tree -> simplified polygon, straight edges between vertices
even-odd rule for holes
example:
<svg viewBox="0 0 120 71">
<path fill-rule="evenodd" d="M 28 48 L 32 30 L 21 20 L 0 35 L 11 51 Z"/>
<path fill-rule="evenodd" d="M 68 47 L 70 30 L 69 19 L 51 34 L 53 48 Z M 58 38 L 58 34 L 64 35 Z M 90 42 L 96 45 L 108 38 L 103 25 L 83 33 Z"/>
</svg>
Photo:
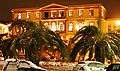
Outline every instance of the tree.
<svg viewBox="0 0 120 71">
<path fill-rule="evenodd" d="M 51 48 L 53 48 L 53 46 L 56 46 L 58 51 L 62 53 L 61 54 L 63 58 L 63 60 L 70 60 L 67 58 L 70 58 L 70 55 L 68 49 L 65 44 L 61 39 L 59 35 L 56 33 L 50 30 L 42 24 L 43 23 L 38 24 L 34 22 L 28 21 L 18 21 L 19 23 L 21 22 L 24 26 L 25 24 L 26 31 L 25 31 L 19 36 L 14 39 L 13 44 L 11 48 L 13 52 L 15 52 L 14 54 L 17 58 L 16 53 L 16 49 L 22 48 L 25 49 L 25 54 L 26 58 L 32 61 L 37 64 L 40 59 L 39 52 L 43 45 L 46 45 L 46 47 Z M 17 25 L 19 25 L 18 23 Z M 67 53 L 64 53 L 65 52 Z M 69 55 L 66 55 L 67 54 Z"/>
<path fill-rule="evenodd" d="M 85 56 L 88 51 L 89 51 L 89 59 L 90 61 L 93 57 L 93 53 L 95 53 L 94 59 L 95 57 L 97 61 L 104 62 L 105 58 L 112 60 L 114 56 L 115 57 L 120 58 L 120 52 L 119 54 L 120 48 L 120 32 L 116 31 L 112 32 L 104 33 L 101 32 L 101 26 L 100 28 L 101 23 L 101 19 L 98 19 L 98 27 L 92 26 L 86 26 L 79 30 L 73 38 L 71 42 L 74 43 L 75 43 L 75 45 L 72 51 L 71 56 L 72 57 L 71 61 L 74 61 L 76 56 L 79 51 L 80 51 L 80 54 L 84 56 Z"/>
</svg>

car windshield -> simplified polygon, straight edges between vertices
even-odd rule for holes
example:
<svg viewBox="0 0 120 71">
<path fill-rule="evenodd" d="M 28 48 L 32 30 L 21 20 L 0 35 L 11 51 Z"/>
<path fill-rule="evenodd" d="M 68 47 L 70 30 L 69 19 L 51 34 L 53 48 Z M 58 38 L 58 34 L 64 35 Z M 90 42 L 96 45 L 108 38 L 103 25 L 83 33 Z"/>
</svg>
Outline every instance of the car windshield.
<svg viewBox="0 0 120 71">
<path fill-rule="evenodd" d="M 101 63 L 89 63 L 88 66 L 91 67 L 96 67 L 96 66 L 100 68 L 104 68 L 105 66 Z"/>
<path fill-rule="evenodd" d="M 19 67 L 21 67 L 30 68 L 30 67 L 29 63 L 28 63 L 24 61 L 20 61 L 19 63 Z"/>
<path fill-rule="evenodd" d="M 77 64 L 85 64 L 85 62 L 80 62 Z"/>
</svg>

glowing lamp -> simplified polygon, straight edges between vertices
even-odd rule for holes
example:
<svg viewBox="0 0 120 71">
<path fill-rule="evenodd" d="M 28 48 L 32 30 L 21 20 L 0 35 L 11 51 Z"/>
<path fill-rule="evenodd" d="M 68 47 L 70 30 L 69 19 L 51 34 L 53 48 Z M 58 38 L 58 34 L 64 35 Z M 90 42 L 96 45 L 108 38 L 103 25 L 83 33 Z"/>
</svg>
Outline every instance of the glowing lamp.
<svg viewBox="0 0 120 71">
<path fill-rule="evenodd" d="M 116 23 L 116 25 L 120 25 L 120 20 L 117 20 Z"/>
</svg>

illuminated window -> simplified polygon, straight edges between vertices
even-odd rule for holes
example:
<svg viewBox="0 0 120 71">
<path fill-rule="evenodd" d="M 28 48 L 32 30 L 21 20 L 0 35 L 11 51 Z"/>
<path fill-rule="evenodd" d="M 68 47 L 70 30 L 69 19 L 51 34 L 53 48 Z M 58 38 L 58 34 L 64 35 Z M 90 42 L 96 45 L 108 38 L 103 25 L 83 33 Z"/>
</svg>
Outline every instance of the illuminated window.
<svg viewBox="0 0 120 71">
<path fill-rule="evenodd" d="M 35 18 L 40 18 L 40 13 L 38 12 L 36 12 L 35 16 L 37 17 Z"/>
<path fill-rule="evenodd" d="M 56 23 L 54 21 L 51 26 L 51 30 L 54 31 L 56 31 Z"/>
<path fill-rule="evenodd" d="M 79 16 L 82 16 L 83 12 L 83 10 L 79 9 Z"/>
<path fill-rule="evenodd" d="M 76 29 L 77 31 L 86 25 L 83 23 L 78 23 L 76 26 Z"/>
<path fill-rule="evenodd" d="M 80 23 L 79 25 L 79 29 L 80 29 L 85 26 L 84 23 Z"/>
<path fill-rule="evenodd" d="M 51 11 L 51 17 L 56 17 L 57 16 L 57 12 L 55 11 Z"/>
<path fill-rule="evenodd" d="M 22 14 L 20 13 L 18 13 L 18 19 L 21 19 L 22 18 Z"/>
<path fill-rule="evenodd" d="M 2 33 L 0 34 L 3 34 L 8 33 L 9 29 L 8 31 L 8 26 L 7 25 L 3 25 L 2 28 Z"/>
<path fill-rule="evenodd" d="M 102 18 L 104 16 L 104 12 L 102 8 Z"/>
<path fill-rule="evenodd" d="M 47 18 L 49 17 L 49 13 L 48 12 L 44 12 L 44 17 Z"/>
<path fill-rule="evenodd" d="M 69 23 L 69 27 L 68 31 L 73 31 L 73 23 Z"/>
<path fill-rule="evenodd" d="M 90 22 L 89 25 L 92 26 L 94 25 L 94 22 Z"/>
<path fill-rule="evenodd" d="M 30 17 L 30 12 L 27 12 L 26 17 L 27 18 L 29 19 Z"/>
<path fill-rule="evenodd" d="M 89 10 L 89 15 L 92 16 L 93 16 L 93 12 L 95 12 L 93 10 Z"/>
<path fill-rule="evenodd" d="M 48 23 L 47 22 L 43 25 L 48 26 Z"/>
<path fill-rule="evenodd" d="M 49 28 L 49 26 L 47 22 L 43 24 L 45 25 L 45 26 Z"/>
<path fill-rule="evenodd" d="M 69 16 L 73 16 L 73 10 L 69 10 Z"/>
<path fill-rule="evenodd" d="M 64 24 L 65 23 L 61 22 L 59 24 L 60 29 L 59 27 L 59 31 L 64 31 Z"/>
<path fill-rule="evenodd" d="M 59 17 L 64 17 L 64 10 L 60 10 L 59 13 Z"/>
</svg>

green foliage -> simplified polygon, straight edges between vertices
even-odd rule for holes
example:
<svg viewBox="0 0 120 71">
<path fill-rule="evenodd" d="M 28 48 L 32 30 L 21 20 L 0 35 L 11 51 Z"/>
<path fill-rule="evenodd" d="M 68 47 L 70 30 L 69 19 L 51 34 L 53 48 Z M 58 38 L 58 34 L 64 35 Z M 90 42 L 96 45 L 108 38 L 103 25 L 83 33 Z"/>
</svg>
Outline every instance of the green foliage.
<svg viewBox="0 0 120 71">
<path fill-rule="evenodd" d="M 64 41 L 60 38 L 59 34 L 54 32 L 50 30 L 46 27 L 44 25 L 42 22 L 40 24 L 34 23 L 36 22 L 26 21 L 19 21 L 13 22 L 17 25 L 22 24 L 23 24 L 25 29 L 26 27 L 26 31 L 23 31 L 23 34 L 15 38 L 12 44 L 13 44 L 11 48 L 15 52 L 14 55 L 16 55 L 16 49 L 22 48 L 25 49 L 26 53 L 26 58 L 34 62 L 34 63 L 38 63 L 38 62 L 40 59 L 39 52 L 43 45 L 47 45 L 49 49 L 54 51 L 53 49 L 54 45 L 58 51 L 61 52 L 61 57 L 62 55 L 63 60 L 68 61 L 74 61 L 78 52 L 79 52 L 81 56 L 82 54 L 84 57 L 89 50 L 89 59 L 91 60 L 93 57 L 93 53 L 95 53 L 95 56 L 96 60 L 103 62 L 104 62 L 104 59 L 107 58 L 112 60 L 113 57 L 120 57 L 120 33 L 118 31 L 112 32 L 111 32 L 104 34 L 101 31 L 101 19 L 98 19 L 98 27 L 92 26 L 85 26 L 79 30 L 70 42 L 69 46 L 68 44 L 67 46 Z M 68 48 L 73 45 L 74 44 L 75 44 L 73 49 L 71 53 L 70 52 Z M 14 26 L 16 26 L 15 25 L 11 25 Z"/>
<path fill-rule="evenodd" d="M 58 34 L 50 30 L 46 27 L 44 26 L 42 22 L 40 24 L 34 23 L 36 22 L 26 21 L 22 21 L 16 20 L 18 21 L 13 22 L 17 25 L 19 25 L 20 22 L 20 26 L 22 23 L 25 27 L 23 28 L 26 28 L 26 32 L 25 30 L 22 35 L 19 36 L 14 39 L 12 47 L 11 47 L 14 52 L 16 52 L 16 49 L 22 48 L 25 49 L 26 58 L 29 60 L 33 61 L 34 63 L 38 63 L 40 62 L 37 62 L 41 60 L 39 54 L 40 54 L 40 50 L 44 44 L 45 45 L 49 46 L 51 47 L 47 47 L 53 49 L 53 46 L 56 46 L 58 51 L 61 52 L 61 57 L 62 55 L 63 60 L 69 61 L 70 59 L 70 54 L 68 50 L 67 46 L 62 40 Z M 15 54 L 14 54 L 15 56 L 17 55 Z M 15 26 L 15 25 L 11 25 L 14 26 Z"/>
<path fill-rule="evenodd" d="M 119 60 L 120 56 L 120 32 L 116 31 L 112 32 L 110 32 L 103 34 L 101 31 L 101 20 L 99 17 L 98 22 L 98 28 L 94 26 L 86 26 L 79 30 L 73 38 L 71 42 L 73 43 L 71 44 L 75 43 L 75 45 L 72 51 L 71 56 L 72 57 L 71 61 L 74 61 L 78 52 L 80 52 L 80 55 L 84 55 L 85 56 L 88 51 L 90 51 L 89 53 L 89 57 L 90 61 L 93 56 L 93 53 L 95 53 L 95 56 L 94 56 L 98 62 L 99 61 L 104 62 L 105 58 L 112 60 L 114 58 L 118 58 Z"/>
</svg>

